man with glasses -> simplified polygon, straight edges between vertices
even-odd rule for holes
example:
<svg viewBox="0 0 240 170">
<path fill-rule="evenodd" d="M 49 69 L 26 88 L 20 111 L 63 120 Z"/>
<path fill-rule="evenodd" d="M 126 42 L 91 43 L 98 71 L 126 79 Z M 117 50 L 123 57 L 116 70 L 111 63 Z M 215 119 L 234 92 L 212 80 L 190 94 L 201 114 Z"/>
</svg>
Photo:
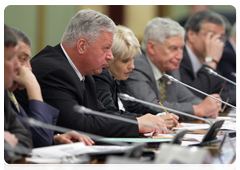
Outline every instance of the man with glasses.
<svg viewBox="0 0 240 170">
<path fill-rule="evenodd" d="M 236 105 L 236 98 L 234 95 L 234 91 L 231 92 L 230 101 L 229 98 L 229 89 L 226 84 L 224 87 L 224 82 L 225 81 L 216 76 L 209 74 L 205 68 L 206 67 L 216 70 L 217 65 L 221 58 L 225 41 L 226 41 L 225 30 L 225 23 L 221 15 L 209 10 L 205 10 L 197 13 L 191 16 L 187 22 L 185 26 L 186 33 L 185 37 L 186 43 L 183 52 L 183 58 L 181 62 L 179 70 L 180 70 L 181 77 L 181 81 L 206 93 L 211 94 L 217 93 L 221 96 L 222 100 L 227 101 L 229 100 L 229 103 Z M 192 90 L 193 93 L 203 99 L 207 96 Z M 223 86 L 223 90 L 221 90 Z"/>
</svg>

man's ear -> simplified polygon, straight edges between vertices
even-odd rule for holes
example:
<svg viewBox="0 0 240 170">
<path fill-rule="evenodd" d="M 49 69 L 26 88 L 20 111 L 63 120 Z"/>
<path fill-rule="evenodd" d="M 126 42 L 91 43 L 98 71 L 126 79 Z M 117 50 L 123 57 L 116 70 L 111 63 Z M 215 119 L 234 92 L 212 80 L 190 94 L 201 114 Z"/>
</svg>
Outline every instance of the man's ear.
<svg viewBox="0 0 240 170">
<path fill-rule="evenodd" d="M 155 45 L 154 41 L 150 40 L 147 42 L 147 49 L 149 53 L 151 56 L 155 54 L 154 45 Z"/>
<path fill-rule="evenodd" d="M 196 36 L 196 32 L 195 32 L 192 30 L 188 30 L 187 33 L 188 41 L 192 43 L 195 41 Z"/>
<path fill-rule="evenodd" d="M 79 54 L 83 54 L 86 50 L 87 41 L 83 38 L 79 39 L 79 41 L 77 43 L 77 50 Z"/>
</svg>

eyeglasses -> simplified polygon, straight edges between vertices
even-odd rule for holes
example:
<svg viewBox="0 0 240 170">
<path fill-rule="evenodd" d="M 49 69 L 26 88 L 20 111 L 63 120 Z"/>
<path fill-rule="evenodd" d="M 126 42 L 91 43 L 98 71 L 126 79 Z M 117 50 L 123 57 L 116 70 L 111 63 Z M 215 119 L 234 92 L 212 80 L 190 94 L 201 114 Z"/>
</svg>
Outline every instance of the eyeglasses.
<svg viewBox="0 0 240 170">
<path fill-rule="evenodd" d="M 227 39 L 225 34 L 223 34 L 218 38 L 221 42 L 225 43 L 226 39 Z M 206 36 L 206 35 L 210 32 L 214 34 L 214 35 L 218 34 L 216 32 L 212 30 L 209 30 L 206 32 L 202 34 Z"/>
<path fill-rule="evenodd" d="M 220 96 L 225 86 L 226 82 L 226 80 L 225 80 L 223 85 L 219 93 L 219 97 Z M 229 87 L 229 93 L 228 98 L 227 98 L 226 102 L 227 104 L 229 100 L 231 95 L 231 90 Z M 225 110 L 226 106 L 226 104 L 225 104 L 220 111 L 221 112 L 223 112 Z"/>
</svg>

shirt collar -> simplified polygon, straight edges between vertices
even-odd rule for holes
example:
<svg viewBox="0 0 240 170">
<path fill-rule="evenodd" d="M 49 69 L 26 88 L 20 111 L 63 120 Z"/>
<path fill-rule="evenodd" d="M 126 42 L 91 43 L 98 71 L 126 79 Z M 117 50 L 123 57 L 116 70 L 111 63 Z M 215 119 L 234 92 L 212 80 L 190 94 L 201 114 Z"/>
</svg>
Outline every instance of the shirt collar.
<svg viewBox="0 0 240 170">
<path fill-rule="evenodd" d="M 80 80 L 80 81 L 84 81 L 85 79 L 85 77 L 81 75 L 81 74 L 76 67 L 70 58 L 65 50 L 62 45 L 62 43 L 60 43 L 60 45 L 69 63 L 72 67 L 76 73 Z"/>
<path fill-rule="evenodd" d="M 192 51 L 188 45 L 186 42 L 186 46 L 185 44 L 187 52 L 189 56 L 190 60 L 191 61 L 194 74 L 195 77 L 197 77 L 197 73 L 200 69 L 202 66 L 203 65 L 197 57 Z"/>
<path fill-rule="evenodd" d="M 153 72 L 155 80 L 157 81 L 163 76 L 163 72 L 162 74 L 159 69 L 157 67 L 150 59 L 147 54 L 146 54 L 148 62 L 149 62 Z"/>
</svg>

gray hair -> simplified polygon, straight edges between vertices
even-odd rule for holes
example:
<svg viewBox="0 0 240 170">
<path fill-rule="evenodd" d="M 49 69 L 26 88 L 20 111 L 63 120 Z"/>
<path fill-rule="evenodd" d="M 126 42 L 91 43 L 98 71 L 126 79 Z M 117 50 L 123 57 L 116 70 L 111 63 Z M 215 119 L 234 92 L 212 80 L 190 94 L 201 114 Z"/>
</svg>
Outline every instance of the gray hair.
<svg viewBox="0 0 240 170">
<path fill-rule="evenodd" d="M 79 39 L 83 38 L 87 40 L 89 44 L 90 43 L 97 41 L 102 31 L 106 31 L 110 32 L 114 35 L 117 31 L 117 28 L 114 22 L 107 16 L 96 11 L 89 9 L 83 9 L 78 12 L 75 16 L 73 16 L 64 33 L 61 41 L 70 46 L 74 46 L 77 42 Z"/>
<path fill-rule="evenodd" d="M 8 26 L 4 24 L 4 46 L 8 47 L 11 46 L 15 47 L 18 43 L 18 38 L 17 36 L 12 29 Z"/>
<path fill-rule="evenodd" d="M 181 35 L 184 39 L 185 32 L 184 28 L 177 22 L 169 18 L 165 18 L 157 17 L 148 22 L 148 23 L 145 28 L 144 33 L 144 35 L 142 43 L 142 48 L 145 52 L 147 48 L 147 42 L 150 40 L 154 41 L 156 43 L 163 44 L 166 38 L 168 38 L 179 35 L 180 37 Z"/>
<path fill-rule="evenodd" d="M 231 37 L 236 37 L 236 22 L 235 22 L 232 27 L 231 32 Z"/>
<path fill-rule="evenodd" d="M 204 11 L 200 11 L 191 16 L 187 21 L 185 25 L 185 29 L 187 33 L 188 30 L 192 30 L 197 33 L 199 32 L 203 24 L 207 22 L 213 23 L 217 25 L 223 26 L 225 30 L 225 22 L 222 16 L 219 14 L 210 10 L 202 10 Z M 188 38 L 186 33 L 186 39 Z"/>
<path fill-rule="evenodd" d="M 19 39 L 19 41 L 21 41 L 25 43 L 26 44 L 31 47 L 31 42 L 28 36 L 18 29 L 14 28 L 12 28 L 12 29 L 18 37 Z"/>
</svg>

